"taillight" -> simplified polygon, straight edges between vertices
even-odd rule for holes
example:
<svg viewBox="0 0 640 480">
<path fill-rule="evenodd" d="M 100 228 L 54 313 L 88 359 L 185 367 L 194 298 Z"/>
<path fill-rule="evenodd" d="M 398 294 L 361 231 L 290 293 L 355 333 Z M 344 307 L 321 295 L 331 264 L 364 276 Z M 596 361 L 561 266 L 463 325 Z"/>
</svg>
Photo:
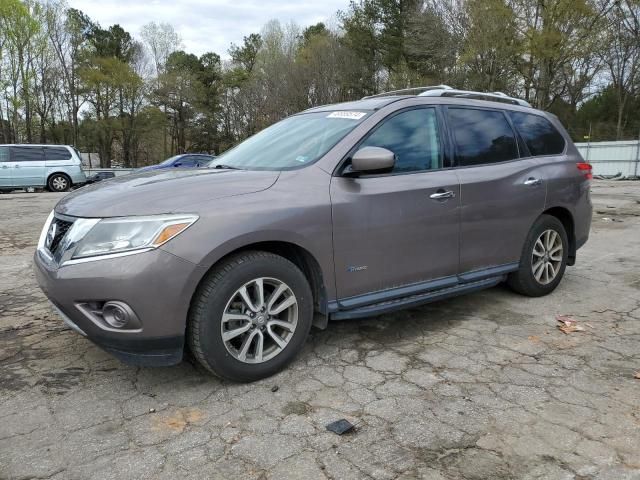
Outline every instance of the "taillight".
<svg viewBox="0 0 640 480">
<path fill-rule="evenodd" d="M 584 175 L 586 179 L 591 180 L 593 177 L 592 168 L 591 164 L 584 162 L 579 162 L 578 164 L 577 162 L 577 167 Z"/>
</svg>

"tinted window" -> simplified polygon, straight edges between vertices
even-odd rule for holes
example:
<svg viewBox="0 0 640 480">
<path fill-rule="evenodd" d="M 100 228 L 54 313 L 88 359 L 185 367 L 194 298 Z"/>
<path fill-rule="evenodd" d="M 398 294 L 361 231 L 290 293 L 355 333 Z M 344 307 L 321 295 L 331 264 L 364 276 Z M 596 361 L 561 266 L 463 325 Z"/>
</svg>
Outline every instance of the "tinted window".
<svg viewBox="0 0 640 480">
<path fill-rule="evenodd" d="M 10 161 L 9 160 L 9 151 L 8 147 L 0 147 L 0 162 Z"/>
<path fill-rule="evenodd" d="M 176 161 L 176 165 L 178 165 L 186 167 L 192 167 L 196 165 L 197 161 L 198 160 L 194 157 L 184 157 Z"/>
<path fill-rule="evenodd" d="M 44 161 L 43 151 L 42 147 L 11 147 L 11 162 L 36 161 Z"/>
<path fill-rule="evenodd" d="M 163 166 L 167 166 L 171 165 L 181 157 L 181 155 L 176 155 L 165 160 L 158 165 Z"/>
<path fill-rule="evenodd" d="M 541 116 L 518 112 L 511 112 L 510 114 L 514 125 L 525 142 L 530 152 L 534 156 L 559 154 L 564 151 L 565 142 L 563 137 L 556 129 L 549 120 Z"/>
<path fill-rule="evenodd" d="M 458 164 L 463 166 L 502 162 L 518 158 L 518 151 L 515 136 L 503 112 L 486 110 L 458 108 L 447 108 L 450 126 L 453 132 L 456 148 L 456 157 Z"/>
<path fill-rule="evenodd" d="M 46 160 L 67 160 L 71 159 L 71 152 L 67 148 L 63 147 L 44 147 L 45 157 Z"/>
<path fill-rule="evenodd" d="M 202 155 L 198 155 L 193 157 L 195 161 L 195 165 L 198 166 L 202 166 L 207 164 L 211 159 L 211 157 L 206 156 Z"/>
<path fill-rule="evenodd" d="M 360 147 L 372 146 L 385 148 L 396 154 L 396 161 L 393 172 L 405 172 L 429 170 L 441 167 L 441 161 L 436 113 L 434 109 L 416 109 L 403 112 L 388 119 L 380 126 L 362 143 Z"/>
</svg>

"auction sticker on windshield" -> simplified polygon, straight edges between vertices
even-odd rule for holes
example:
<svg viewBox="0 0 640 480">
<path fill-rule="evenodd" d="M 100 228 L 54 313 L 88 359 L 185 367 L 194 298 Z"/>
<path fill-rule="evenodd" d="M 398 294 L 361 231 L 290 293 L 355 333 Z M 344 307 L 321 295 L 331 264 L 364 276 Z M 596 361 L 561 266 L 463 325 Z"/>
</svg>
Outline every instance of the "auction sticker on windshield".
<svg viewBox="0 0 640 480">
<path fill-rule="evenodd" d="M 347 111 L 335 111 L 328 115 L 327 114 L 327 118 L 338 118 L 358 120 L 365 116 L 367 112 Z"/>
</svg>

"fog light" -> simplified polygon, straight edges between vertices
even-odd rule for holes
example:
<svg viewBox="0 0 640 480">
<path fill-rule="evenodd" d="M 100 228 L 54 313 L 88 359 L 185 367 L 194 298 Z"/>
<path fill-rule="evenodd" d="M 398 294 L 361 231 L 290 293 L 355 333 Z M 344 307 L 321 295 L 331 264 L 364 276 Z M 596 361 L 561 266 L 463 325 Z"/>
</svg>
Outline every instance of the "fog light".
<svg viewBox="0 0 640 480">
<path fill-rule="evenodd" d="M 104 321 L 114 328 L 122 328 L 126 326 L 131 319 L 135 317 L 134 313 L 128 305 L 122 302 L 116 301 L 110 301 L 105 303 L 102 309 L 102 314 Z"/>
</svg>

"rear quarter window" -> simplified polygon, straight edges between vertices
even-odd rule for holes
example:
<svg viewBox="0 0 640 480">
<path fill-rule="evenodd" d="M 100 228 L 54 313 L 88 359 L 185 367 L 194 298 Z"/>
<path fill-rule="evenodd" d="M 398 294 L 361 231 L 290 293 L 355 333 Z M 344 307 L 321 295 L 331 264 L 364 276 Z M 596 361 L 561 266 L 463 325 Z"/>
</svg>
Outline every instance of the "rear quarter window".
<svg viewBox="0 0 640 480">
<path fill-rule="evenodd" d="M 515 127 L 526 144 L 532 156 L 555 155 L 560 154 L 564 151 L 565 145 L 565 140 L 549 120 L 541 116 L 519 112 L 510 112 L 511 119 Z"/>
<path fill-rule="evenodd" d="M 64 147 L 44 147 L 45 157 L 46 160 L 67 160 L 71 159 L 72 155 L 68 149 Z"/>
<path fill-rule="evenodd" d="M 9 160 L 9 148 L 0 146 L 0 162 L 8 162 Z"/>
</svg>

